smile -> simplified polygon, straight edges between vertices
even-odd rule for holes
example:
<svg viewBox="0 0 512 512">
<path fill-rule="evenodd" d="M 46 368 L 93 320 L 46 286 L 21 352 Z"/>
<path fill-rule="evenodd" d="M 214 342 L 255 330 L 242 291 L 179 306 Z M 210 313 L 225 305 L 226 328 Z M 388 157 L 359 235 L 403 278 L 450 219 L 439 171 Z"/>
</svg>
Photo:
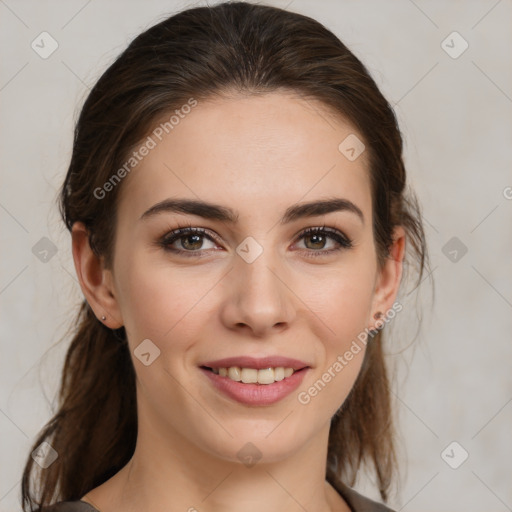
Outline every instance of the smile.
<svg viewBox="0 0 512 512">
<path fill-rule="evenodd" d="M 242 368 L 235 366 L 227 368 L 226 367 L 214 368 L 206 368 L 210 370 L 214 373 L 222 377 L 226 377 L 234 381 L 249 384 L 254 383 L 266 385 L 281 381 L 286 378 L 290 377 L 295 371 L 293 368 L 287 367 L 280 367 L 259 369 L 251 368 Z"/>
<path fill-rule="evenodd" d="M 259 369 L 234 367 L 222 367 L 215 369 L 201 365 L 200 370 L 208 379 L 214 390 L 239 403 L 251 406 L 267 406 L 278 402 L 288 396 L 299 387 L 305 376 L 311 370 L 310 366 L 295 370 L 288 367 L 264 368 Z M 229 377 L 230 372 L 236 379 Z M 227 374 L 221 376 L 221 371 Z"/>
</svg>

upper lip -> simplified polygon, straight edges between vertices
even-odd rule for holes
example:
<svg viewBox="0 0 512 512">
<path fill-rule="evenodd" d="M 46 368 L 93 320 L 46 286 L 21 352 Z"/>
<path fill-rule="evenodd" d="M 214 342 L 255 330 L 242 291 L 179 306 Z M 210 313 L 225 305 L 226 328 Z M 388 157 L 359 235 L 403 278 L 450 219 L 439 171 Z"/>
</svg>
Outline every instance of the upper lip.
<svg viewBox="0 0 512 512">
<path fill-rule="evenodd" d="M 248 356 L 238 356 L 209 361 L 205 362 L 199 365 L 211 368 L 224 368 L 235 367 L 261 369 L 272 367 L 280 367 L 291 368 L 295 370 L 299 370 L 309 366 L 308 364 L 300 360 L 281 356 L 267 356 L 259 358 Z"/>
</svg>

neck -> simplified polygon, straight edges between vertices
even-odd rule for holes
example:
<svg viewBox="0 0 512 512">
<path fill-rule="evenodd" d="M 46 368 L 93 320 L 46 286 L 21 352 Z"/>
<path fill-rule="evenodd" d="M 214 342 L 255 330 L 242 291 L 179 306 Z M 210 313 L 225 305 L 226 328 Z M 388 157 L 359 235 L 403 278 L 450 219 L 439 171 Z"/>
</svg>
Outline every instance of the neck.
<svg viewBox="0 0 512 512">
<path fill-rule="evenodd" d="M 224 460 L 205 452 L 175 432 L 159 436 L 154 424 L 145 426 L 143 421 L 139 426 L 137 444 L 133 457 L 126 466 L 108 481 L 84 497 L 102 512 L 139 512 L 143 511 L 166 512 L 172 509 L 190 512 L 233 512 L 241 510 L 248 512 L 281 512 L 285 510 L 289 512 L 313 512 L 350 511 L 349 507 L 325 479 L 325 470 L 329 423 L 308 443 L 286 458 L 275 461 L 267 459 L 263 453 L 254 465 L 236 460 Z M 251 448 L 247 445 L 247 453 L 251 454 Z"/>
</svg>

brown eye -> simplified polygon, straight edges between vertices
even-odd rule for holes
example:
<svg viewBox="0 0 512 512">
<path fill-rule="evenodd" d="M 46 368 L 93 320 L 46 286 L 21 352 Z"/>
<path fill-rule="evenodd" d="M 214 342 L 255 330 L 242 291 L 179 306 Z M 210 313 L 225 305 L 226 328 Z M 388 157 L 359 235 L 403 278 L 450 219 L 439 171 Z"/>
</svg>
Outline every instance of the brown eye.
<svg viewBox="0 0 512 512">
<path fill-rule="evenodd" d="M 161 246 L 167 251 L 180 254 L 187 256 L 199 256 L 204 248 L 205 239 L 215 243 L 214 239 L 206 233 L 206 230 L 201 228 L 180 228 L 166 235 L 159 241 L 159 245 Z M 172 247 L 177 241 L 181 247 Z"/>
<path fill-rule="evenodd" d="M 320 227 L 308 228 L 299 235 L 299 239 L 304 239 L 306 247 L 313 256 L 327 255 L 343 249 L 348 249 L 352 247 L 352 241 L 342 233 L 337 230 L 331 228 L 327 228 L 325 227 Z M 330 241 L 329 240 L 333 241 L 339 246 L 329 249 L 325 249 L 326 244 Z"/>
<path fill-rule="evenodd" d="M 195 250 L 200 249 L 203 243 L 202 239 L 203 235 L 193 234 L 185 235 L 181 237 L 181 245 L 186 249 L 191 250 Z"/>
<path fill-rule="evenodd" d="M 321 249 L 325 248 L 325 245 L 328 238 L 324 235 L 317 233 L 313 233 L 305 236 L 304 237 L 304 238 L 307 242 L 308 238 L 312 243 L 311 246 L 307 248 L 314 249 Z"/>
<path fill-rule="evenodd" d="M 175 230 L 165 235 L 158 243 L 166 251 L 181 255 L 188 257 L 200 257 L 210 248 L 204 248 L 205 239 L 215 244 L 215 239 L 202 228 L 185 227 Z M 344 234 L 337 230 L 323 226 L 305 229 L 298 237 L 299 240 L 303 239 L 306 247 L 304 251 L 310 256 L 325 256 L 344 249 L 348 249 L 352 247 L 352 242 Z M 334 242 L 334 247 L 325 249 L 328 244 Z M 174 245 L 178 242 L 179 246 Z"/>
</svg>

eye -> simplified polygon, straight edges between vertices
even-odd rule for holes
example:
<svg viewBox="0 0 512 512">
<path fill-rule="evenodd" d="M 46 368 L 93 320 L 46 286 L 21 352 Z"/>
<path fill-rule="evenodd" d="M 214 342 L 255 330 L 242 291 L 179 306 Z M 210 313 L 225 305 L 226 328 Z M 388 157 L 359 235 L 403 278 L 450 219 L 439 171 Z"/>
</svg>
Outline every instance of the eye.
<svg viewBox="0 0 512 512">
<path fill-rule="evenodd" d="M 201 257 L 203 252 L 209 250 L 203 246 L 205 239 L 215 244 L 216 242 L 216 236 L 210 235 L 206 229 L 197 227 L 187 226 L 172 231 L 161 238 L 157 243 L 166 251 L 181 255 L 188 257 Z M 352 247 L 352 241 L 341 232 L 335 229 L 323 226 L 308 228 L 300 233 L 298 240 L 304 239 L 310 246 L 299 250 L 305 253 L 309 256 L 315 257 L 328 255 Z M 329 240 L 334 243 L 334 247 L 329 249 L 325 249 L 325 245 Z"/>
<path fill-rule="evenodd" d="M 315 257 L 328 255 L 344 249 L 348 249 L 352 247 L 352 242 L 349 238 L 339 231 L 335 229 L 323 226 L 321 227 L 314 227 L 304 230 L 298 237 L 299 240 L 312 241 L 306 249 L 311 249 L 308 255 Z M 335 247 L 330 249 L 325 250 L 324 248 L 328 240 L 335 241 Z"/>
<path fill-rule="evenodd" d="M 200 252 L 199 250 L 203 249 L 204 239 L 215 242 L 214 238 L 206 233 L 208 231 L 203 228 L 187 227 L 183 227 L 175 230 L 169 233 L 162 238 L 158 243 L 167 251 L 185 255 L 186 256 L 199 256 Z M 176 241 L 179 244 L 176 244 L 182 248 L 173 247 Z"/>
</svg>

